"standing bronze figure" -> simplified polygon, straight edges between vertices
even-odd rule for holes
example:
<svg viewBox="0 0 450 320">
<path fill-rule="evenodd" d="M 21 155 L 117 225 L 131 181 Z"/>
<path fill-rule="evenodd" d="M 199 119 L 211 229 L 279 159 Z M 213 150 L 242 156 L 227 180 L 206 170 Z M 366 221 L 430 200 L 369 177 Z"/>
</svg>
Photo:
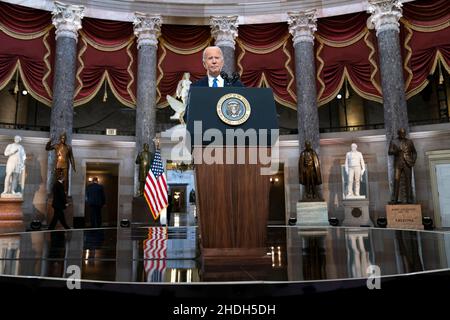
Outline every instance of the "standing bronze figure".
<svg viewBox="0 0 450 320">
<path fill-rule="evenodd" d="M 412 186 L 412 170 L 417 158 L 417 153 L 412 140 L 406 138 L 406 132 L 404 128 L 398 129 L 398 139 L 391 140 L 390 144 L 388 154 L 394 156 L 394 168 L 395 172 L 394 177 L 394 184 L 392 198 L 390 203 L 395 204 L 399 202 L 400 184 L 402 176 L 404 177 L 406 195 L 405 195 L 407 203 L 413 203 Z"/>
<path fill-rule="evenodd" d="M 146 142 L 143 146 L 143 150 L 138 154 L 135 163 L 140 166 L 139 167 L 139 192 L 138 196 L 139 196 L 143 195 L 145 184 L 147 174 L 150 168 L 153 155 L 149 150 L 149 146 Z"/>
<path fill-rule="evenodd" d="M 56 160 L 55 167 L 56 179 L 62 178 L 64 186 L 64 191 L 68 194 L 68 180 L 69 166 L 71 166 L 76 173 L 74 157 L 71 146 L 66 143 L 67 136 L 65 132 L 60 135 L 59 142 L 53 145 L 50 139 L 46 145 L 46 151 L 55 150 L 55 154 Z"/>
<path fill-rule="evenodd" d="M 319 159 L 310 142 L 306 140 L 305 145 L 305 149 L 301 152 L 299 162 L 299 183 L 305 186 L 305 192 L 304 199 L 313 200 L 320 200 L 320 196 L 317 190 L 317 186 L 322 184 L 321 172 Z"/>
</svg>

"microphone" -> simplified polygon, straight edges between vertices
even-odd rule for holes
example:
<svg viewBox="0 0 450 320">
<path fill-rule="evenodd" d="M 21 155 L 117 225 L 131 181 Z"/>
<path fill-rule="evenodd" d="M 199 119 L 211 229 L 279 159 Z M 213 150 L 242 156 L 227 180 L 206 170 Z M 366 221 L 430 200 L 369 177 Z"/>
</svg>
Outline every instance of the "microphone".
<svg viewBox="0 0 450 320">
<path fill-rule="evenodd" d="M 233 84 L 240 80 L 240 74 L 237 72 L 233 72 L 232 77 L 231 83 Z"/>
<path fill-rule="evenodd" d="M 224 80 L 225 84 L 230 85 L 231 80 L 230 79 L 228 75 L 225 71 L 221 71 L 220 74 L 220 75 Z"/>
</svg>

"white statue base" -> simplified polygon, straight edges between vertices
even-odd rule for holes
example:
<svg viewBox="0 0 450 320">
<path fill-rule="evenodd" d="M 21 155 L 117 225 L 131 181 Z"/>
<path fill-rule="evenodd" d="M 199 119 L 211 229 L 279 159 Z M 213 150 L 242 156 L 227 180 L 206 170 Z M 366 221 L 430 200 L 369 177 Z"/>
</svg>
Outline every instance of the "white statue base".
<svg viewBox="0 0 450 320">
<path fill-rule="evenodd" d="M 0 198 L 11 199 L 21 199 L 23 198 L 22 193 L 19 192 L 15 193 L 5 193 L 5 192 L 0 194 Z"/>
<path fill-rule="evenodd" d="M 345 213 L 345 217 L 342 226 L 374 226 L 370 218 L 369 211 L 369 200 L 358 200 L 358 198 L 348 198 L 345 200 L 343 200 L 343 204 Z M 363 195 L 363 199 L 365 198 Z"/>
<path fill-rule="evenodd" d="M 312 227 L 319 226 L 329 226 L 327 202 L 297 202 L 297 225 L 302 226 L 308 226 Z"/>
<path fill-rule="evenodd" d="M 344 200 L 361 200 L 366 199 L 366 196 L 362 195 L 346 195 L 344 198 Z"/>
</svg>

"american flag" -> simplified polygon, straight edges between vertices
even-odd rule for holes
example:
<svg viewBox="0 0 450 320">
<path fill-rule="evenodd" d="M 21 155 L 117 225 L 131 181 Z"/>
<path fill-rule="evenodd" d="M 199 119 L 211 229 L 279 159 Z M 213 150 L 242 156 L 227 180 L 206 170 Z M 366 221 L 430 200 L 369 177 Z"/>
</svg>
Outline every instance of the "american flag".
<svg viewBox="0 0 450 320">
<path fill-rule="evenodd" d="M 163 164 L 161 158 L 160 150 L 158 149 L 155 154 L 152 164 L 146 178 L 146 182 L 144 190 L 144 196 L 148 204 L 153 216 L 154 220 L 157 220 L 162 210 L 166 208 L 168 204 L 168 191 L 165 173 L 164 172 Z"/>
<path fill-rule="evenodd" d="M 168 230 L 164 227 L 149 227 L 148 238 L 144 240 L 143 244 L 144 252 L 144 268 L 147 278 L 147 282 L 162 282 L 164 279 L 164 274 L 166 269 L 167 249 Z"/>
</svg>

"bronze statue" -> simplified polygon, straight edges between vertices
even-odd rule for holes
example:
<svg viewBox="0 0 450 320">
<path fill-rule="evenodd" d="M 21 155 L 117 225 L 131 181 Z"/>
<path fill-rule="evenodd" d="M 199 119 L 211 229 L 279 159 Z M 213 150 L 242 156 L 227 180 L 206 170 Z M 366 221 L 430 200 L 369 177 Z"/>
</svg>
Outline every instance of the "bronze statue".
<svg viewBox="0 0 450 320">
<path fill-rule="evenodd" d="M 55 150 L 55 169 L 56 177 L 62 177 L 64 182 L 64 189 L 67 195 L 68 189 L 68 184 L 69 178 L 68 180 L 69 164 L 73 168 L 74 172 L 76 172 L 74 159 L 72 149 L 70 145 L 66 144 L 67 137 L 65 132 L 60 135 L 59 142 L 55 144 L 52 144 L 50 139 L 46 145 L 46 151 Z"/>
<path fill-rule="evenodd" d="M 143 146 L 143 149 L 137 156 L 135 163 L 139 165 L 139 192 L 138 196 L 139 196 L 143 195 L 146 178 L 148 172 L 150 168 L 153 155 L 149 150 L 149 146 L 146 142 Z"/>
<path fill-rule="evenodd" d="M 299 162 L 299 183 L 305 186 L 305 194 L 303 198 L 309 199 L 312 200 L 319 200 L 320 196 L 317 190 L 317 186 L 322 184 L 321 172 L 319 159 L 310 142 L 306 140 L 305 145 L 305 149 L 301 152 Z"/>
<path fill-rule="evenodd" d="M 406 138 L 406 132 L 404 128 L 398 129 L 398 138 L 390 142 L 388 154 L 394 156 L 394 168 L 395 172 L 394 177 L 394 184 L 392 197 L 390 203 L 395 204 L 399 202 L 400 183 L 402 176 L 404 176 L 405 182 L 406 199 L 407 203 L 413 203 L 412 188 L 412 169 L 416 161 L 417 155 L 413 142 L 410 139 Z"/>
</svg>

